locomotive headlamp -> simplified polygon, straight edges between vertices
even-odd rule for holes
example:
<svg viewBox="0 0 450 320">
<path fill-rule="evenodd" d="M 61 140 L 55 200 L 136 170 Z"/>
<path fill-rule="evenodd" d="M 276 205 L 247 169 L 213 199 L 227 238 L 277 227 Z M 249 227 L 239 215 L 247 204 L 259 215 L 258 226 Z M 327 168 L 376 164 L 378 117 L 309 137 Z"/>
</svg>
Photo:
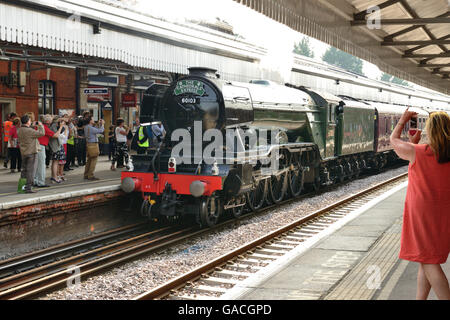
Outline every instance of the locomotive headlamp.
<svg viewBox="0 0 450 320">
<path fill-rule="evenodd" d="M 168 166 L 168 172 L 172 173 L 176 172 L 176 159 L 172 157 L 172 158 L 169 159 Z"/>
</svg>

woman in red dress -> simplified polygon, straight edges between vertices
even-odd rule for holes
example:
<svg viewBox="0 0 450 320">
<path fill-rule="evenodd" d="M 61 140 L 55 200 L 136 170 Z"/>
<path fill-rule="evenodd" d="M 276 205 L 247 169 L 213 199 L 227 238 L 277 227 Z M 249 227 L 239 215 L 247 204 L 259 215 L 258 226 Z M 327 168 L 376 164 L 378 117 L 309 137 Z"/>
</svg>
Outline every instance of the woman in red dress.
<svg viewBox="0 0 450 320">
<path fill-rule="evenodd" d="M 410 161 L 409 168 L 409 179 L 404 211 L 401 239 L 401 246 L 399 258 L 420 263 L 417 282 L 417 299 L 426 299 L 432 287 L 439 299 L 450 300 L 450 290 L 447 278 L 440 265 L 446 262 L 450 249 L 450 117 L 444 112 L 431 113 L 426 125 L 426 132 L 429 140 L 428 144 L 418 144 L 422 134 L 419 129 L 414 136 L 409 135 L 410 142 L 403 141 L 400 137 L 405 124 L 416 114 L 407 109 L 391 135 L 391 142 L 397 155 L 401 158 Z"/>
</svg>

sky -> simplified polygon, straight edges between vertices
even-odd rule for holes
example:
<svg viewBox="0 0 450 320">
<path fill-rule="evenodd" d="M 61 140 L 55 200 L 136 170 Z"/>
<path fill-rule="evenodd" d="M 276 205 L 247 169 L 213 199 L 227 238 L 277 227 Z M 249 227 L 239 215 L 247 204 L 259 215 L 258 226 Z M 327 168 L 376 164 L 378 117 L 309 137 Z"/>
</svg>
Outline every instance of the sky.
<svg viewBox="0 0 450 320">
<path fill-rule="evenodd" d="M 123 3 L 134 4 L 134 8 L 156 17 L 161 17 L 169 21 L 178 22 L 184 22 L 185 19 L 192 20 L 202 20 L 213 21 L 218 17 L 232 25 L 234 33 L 243 36 L 247 41 L 261 46 L 268 49 L 268 53 L 267 58 L 261 61 L 261 65 L 268 68 L 275 69 L 287 76 L 291 69 L 292 51 L 295 43 L 299 42 L 304 35 L 289 28 L 255 11 L 232 0 L 122 0 Z M 310 38 L 310 44 L 314 51 L 316 60 L 321 61 L 322 56 L 329 46 L 318 40 Z M 381 73 L 377 66 L 364 61 L 363 68 L 364 74 L 370 78 L 376 79 L 381 77 Z"/>
</svg>

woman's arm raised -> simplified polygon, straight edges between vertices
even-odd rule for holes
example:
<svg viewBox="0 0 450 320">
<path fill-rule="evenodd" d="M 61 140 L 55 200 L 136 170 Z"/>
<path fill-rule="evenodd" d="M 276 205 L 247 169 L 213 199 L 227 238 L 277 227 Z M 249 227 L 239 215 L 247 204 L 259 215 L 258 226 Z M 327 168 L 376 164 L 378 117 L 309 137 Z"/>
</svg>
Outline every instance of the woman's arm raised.
<svg viewBox="0 0 450 320">
<path fill-rule="evenodd" d="M 401 133 L 405 125 L 413 116 L 417 114 L 417 113 L 410 111 L 409 112 L 408 107 L 405 112 L 402 116 L 395 128 L 390 137 L 390 141 L 397 155 L 402 159 L 410 161 L 412 163 L 415 159 L 415 149 L 414 144 L 417 144 L 420 139 L 421 132 L 418 129 L 414 136 L 409 135 L 410 142 L 408 142 L 401 140 Z"/>
</svg>

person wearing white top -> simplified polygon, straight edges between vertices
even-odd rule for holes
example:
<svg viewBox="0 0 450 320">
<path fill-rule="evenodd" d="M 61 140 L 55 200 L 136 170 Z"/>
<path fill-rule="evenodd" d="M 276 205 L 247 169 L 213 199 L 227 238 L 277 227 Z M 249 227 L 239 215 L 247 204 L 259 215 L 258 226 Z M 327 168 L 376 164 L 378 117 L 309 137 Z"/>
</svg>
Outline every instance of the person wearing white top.
<svg viewBox="0 0 450 320">
<path fill-rule="evenodd" d="M 61 127 L 62 127 L 61 131 L 58 137 L 60 148 L 58 152 L 57 161 L 57 174 L 56 179 L 54 178 L 51 179 L 52 183 L 59 183 L 67 180 L 64 176 L 63 169 L 67 159 L 64 144 L 66 146 L 69 135 L 69 129 L 67 125 L 68 119 L 66 118 L 59 118 L 58 120 L 60 128 Z"/>
<path fill-rule="evenodd" d="M 127 136 L 131 128 L 124 128 L 124 121 L 122 118 L 118 118 L 116 124 L 117 126 L 115 130 L 116 143 L 116 147 L 114 153 L 112 161 L 111 170 L 115 172 L 115 165 L 118 159 L 125 159 L 124 163 L 126 163 L 128 169 L 128 164 L 129 158 L 127 142 Z"/>
</svg>

